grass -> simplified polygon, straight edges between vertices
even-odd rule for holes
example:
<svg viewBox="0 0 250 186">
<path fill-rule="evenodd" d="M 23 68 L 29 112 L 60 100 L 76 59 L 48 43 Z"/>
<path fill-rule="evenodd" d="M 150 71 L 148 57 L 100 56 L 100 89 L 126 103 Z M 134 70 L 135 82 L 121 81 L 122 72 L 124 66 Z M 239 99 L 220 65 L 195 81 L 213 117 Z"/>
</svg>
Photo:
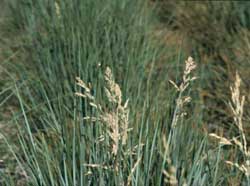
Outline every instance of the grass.
<svg viewBox="0 0 250 186">
<path fill-rule="evenodd" d="M 170 32 L 168 40 L 177 36 L 183 38 L 183 49 L 191 55 L 195 54 L 197 59 L 201 62 L 203 70 L 202 76 L 203 81 L 201 93 L 201 97 L 206 107 L 204 115 L 208 124 L 213 123 L 214 127 L 220 126 L 223 128 L 230 128 L 230 124 L 233 116 L 227 104 L 227 103 L 230 98 L 230 82 L 234 80 L 235 69 L 237 69 L 243 80 L 242 87 L 244 94 L 248 97 L 247 89 L 249 82 L 246 80 L 249 72 L 247 67 L 249 66 L 248 61 L 249 61 L 246 47 L 249 40 L 248 34 L 249 32 L 249 2 L 230 1 L 224 2 L 223 1 L 217 2 L 213 1 L 199 2 L 195 3 L 191 1 L 191 2 L 180 1 L 176 3 L 168 1 L 159 1 L 158 13 L 160 17 L 160 21 L 163 28 L 167 28 Z M 249 115 L 248 110 L 250 109 L 246 109 L 245 115 Z M 249 98 L 246 98 L 247 103 Z"/>
<path fill-rule="evenodd" d="M 247 12 L 241 4 L 225 2 L 207 2 L 203 4 L 191 2 L 168 3 L 158 11 L 157 3 L 144 1 L 114 0 L 87 0 L 83 1 L 73 0 L 68 1 L 56 0 L 12 0 L 7 2 L 10 12 L 4 33 L 21 33 L 14 42 L 0 47 L 9 51 L 0 56 L 4 59 L 0 65 L 1 79 L 0 98 L 2 125 L 7 131 L 1 131 L 1 142 L 0 175 L 0 184 L 8 186 L 25 185 L 42 186 L 129 185 L 240 185 L 247 185 L 249 181 L 248 166 L 247 131 L 244 124 L 248 121 L 247 111 L 243 113 L 243 108 L 247 107 L 248 102 L 246 92 L 247 82 L 243 81 L 242 92 L 246 99 L 240 97 L 239 78 L 231 89 L 233 96 L 230 104 L 230 70 L 237 68 L 241 74 L 248 74 L 240 70 L 243 66 L 224 62 L 233 60 L 237 52 L 227 46 L 238 38 L 234 45 L 242 47 L 247 41 Z M 164 39 L 166 33 L 178 33 L 178 41 L 182 40 L 181 45 L 167 39 L 167 44 Z M 226 21 L 232 7 L 243 7 L 232 13 L 234 17 L 240 16 L 240 22 L 233 20 L 232 24 Z M 222 16 L 215 14 L 213 7 L 219 8 L 225 5 Z M 216 26 L 206 30 L 206 24 L 214 18 Z M 214 129 L 209 126 L 211 122 L 222 126 Z M 221 29 L 221 34 L 214 33 L 215 28 Z M 220 80 L 221 85 L 215 82 L 216 78 Z M 234 31 L 235 27 L 240 28 L 239 32 Z M 182 17 L 181 11 L 188 12 Z M 243 32 L 245 37 L 239 37 Z"/>
</svg>

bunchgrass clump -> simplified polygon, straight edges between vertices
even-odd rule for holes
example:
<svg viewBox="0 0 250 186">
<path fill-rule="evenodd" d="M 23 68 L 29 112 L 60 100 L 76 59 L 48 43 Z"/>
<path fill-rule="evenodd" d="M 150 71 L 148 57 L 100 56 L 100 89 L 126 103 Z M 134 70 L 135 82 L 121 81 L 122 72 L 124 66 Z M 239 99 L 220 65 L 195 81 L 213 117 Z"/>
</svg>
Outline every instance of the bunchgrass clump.
<svg viewBox="0 0 250 186">
<path fill-rule="evenodd" d="M 224 33 L 228 26 L 233 33 L 239 33 L 232 30 L 240 25 L 229 25 L 236 23 L 238 19 L 230 21 L 230 7 L 244 7 L 234 2 L 223 3 L 211 2 L 202 3 L 188 2 L 166 2 L 167 17 L 169 26 L 165 29 L 157 22 L 151 2 L 140 0 L 131 2 L 131 0 L 80 0 L 9 0 L 8 3 L 12 12 L 9 24 L 23 37 L 17 44 L 11 36 L 11 51 L 0 67 L 4 67 L 0 104 L 11 108 L 10 114 L 0 121 L 4 128 L 10 124 L 14 125 L 13 140 L 7 131 L 1 131 L 1 153 L 6 155 L 0 158 L 0 185 L 13 186 L 75 186 L 96 185 L 143 186 L 158 185 L 236 185 L 245 182 L 245 178 L 249 179 L 249 164 L 248 133 L 246 122 L 248 118 L 247 110 L 248 97 L 241 96 L 240 79 L 237 74 L 235 85 L 231 88 L 232 100 L 225 111 L 227 92 L 219 87 L 228 87 L 225 81 L 232 76 L 227 72 L 228 63 L 238 47 L 231 45 L 231 41 L 237 45 L 243 41 L 247 45 L 248 39 Z M 211 132 L 211 126 L 227 121 L 223 118 L 230 118 L 227 124 L 233 131 L 219 136 L 216 131 L 209 135 L 220 142 L 219 148 L 215 148 L 209 141 L 206 134 Z M 241 11 L 235 10 L 234 16 L 243 13 L 240 19 L 244 23 L 245 9 Z M 170 29 L 170 39 L 164 39 L 165 31 Z M 184 60 L 187 53 L 191 53 L 196 60 L 190 57 Z M 243 79 L 242 91 L 248 82 Z M 240 68 L 248 69 L 238 64 L 241 76 L 243 74 Z M 228 50 L 224 51 L 224 46 L 233 46 Z M 244 36 L 248 36 L 248 31 L 244 29 Z M 208 26 L 212 21 L 215 26 Z M 247 46 L 243 51 L 247 54 Z M 216 65 L 209 63 L 215 61 Z"/>
</svg>

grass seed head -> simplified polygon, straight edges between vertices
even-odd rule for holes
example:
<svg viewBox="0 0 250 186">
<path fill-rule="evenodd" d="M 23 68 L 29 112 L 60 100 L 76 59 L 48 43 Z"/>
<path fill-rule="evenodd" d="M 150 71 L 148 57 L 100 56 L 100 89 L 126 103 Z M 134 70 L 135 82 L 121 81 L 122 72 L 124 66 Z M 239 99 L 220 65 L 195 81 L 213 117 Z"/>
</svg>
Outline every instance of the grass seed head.
<svg viewBox="0 0 250 186">
<path fill-rule="evenodd" d="M 78 93 L 80 92 L 74 93 L 78 96 L 85 98 L 87 98 L 89 102 L 88 102 L 90 106 L 96 109 L 99 113 L 99 117 L 91 117 L 87 116 L 83 118 L 86 120 L 95 121 L 100 121 L 106 126 L 107 132 L 109 136 L 112 141 L 112 147 L 111 151 L 116 157 L 119 147 L 120 139 L 123 146 L 127 143 L 128 133 L 129 114 L 128 103 L 128 99 L 123 106 L 122 103 L 122 93 L 119 85 L 115 81 L 111 70 L 108 66 L 105 71 L 104 77 L 106 85 L 104 88 L 106 95 L 111 106 L 111 109 L 105 109 L 100 105 L 96 103 L 95 97 L 91 95 L 90 87 L 85 83 L 78 77 L 76 79 L 78 85 L 84 89 L 84 93 Z"/>
</svg>

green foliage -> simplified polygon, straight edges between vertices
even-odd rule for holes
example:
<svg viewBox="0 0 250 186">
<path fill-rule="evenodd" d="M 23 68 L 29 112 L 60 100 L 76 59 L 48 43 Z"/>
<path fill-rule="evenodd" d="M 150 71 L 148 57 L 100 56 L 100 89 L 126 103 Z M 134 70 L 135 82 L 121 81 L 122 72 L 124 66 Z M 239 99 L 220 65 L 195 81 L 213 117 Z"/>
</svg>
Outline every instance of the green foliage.
<svg viewBox="0 0 250 186">
<path fill-rule="evenodd" d="M 8 70 L 8 80 L 13 86 L 8 88 L 5 82 L 0 94 L 0 105 L 5 105 L 10 95 L 16 111 L 10 121 L 15 124 L 17 132 L 16 139 L 10 140 L 6 134 L 1 135 L 15 160 L 8 163 L 6 171 L 0 172 L 0 184 L 8 186 L 17 185 L 45 186 L 121 185 L 194 185 L 228 185 L 235 180 L 245 182 L 237 170 L 230 168 L 223 162 L 231 156 L 241 159 L 233 150 L 229 151 L 222 145 L 214 147 L 208 139 L 204 123 L 208 121 L 206 111 L 208 104 L 200 94 L 210 88 L 212 79 L 222 74 L 212 71 L 213 65 L 198 65 L 196 74 L 200 79 L 188 82 L 188 87 L 180 94 L 172 84 L 183 80 L 182 69 L 186 67 L 183 62 L 187 52 L 182 49 L 178 49 L 167 46 L 155 36 L 157 21 L 153 10 L 146 1 L 116 0 L 10 0 L 8 4 L 13 16 L 11 22 L 12 29 L 22 33 L 22 47 L 26 57 L 20 58 L 17 65 L 5 62 L 3 66 Z M 178 14 L 185 3 L 181 2 L 162 9 L 167 18 L 167 26 L 174 29 L 184 27 L 189 34 L 197 31 L 190 45 L 193 56 L 199 62 L 202 58 L 201 51 L 208 55 L 214 54 L 223 47 L 223 42 L 230 43 L 237 27 L 248 29 L 247 8 L 238 3 L 226 3 L 221 17 L 215 13 L 224 3 L 208 3 L 202 4 L 187 3 L 187 12 L 193 10 L 183 18 Z M 105 93 L 105 83 L 104 72 L 107 66 L 111 68 L 116 82 L 121 88 L 123 104 L 128 98 L 129 118 L 129 128 L 127 144 L 121 144 L 116 154 L 111 152 L 112 141 L 109 137 L 110 133 L 101 120 L 91 121 L 83 119 L 88 116 L 98 118 L 99 112 L 110 113 L 117 105 L 111 104 Z M 75 96 L 76 92 L 86 93 L 86 90 L 77 87 L 75 77 L 80 77 L 90 89 L 89 94 L 95 98 L 95 104 L 100 104 L 102 109 L 97 109 L 89 104 L 88 100 Z M 180 107 L 179 103 L 190 96 L 191 102 Z M 240 17 L 240 21 L 227 20 L 228 14 L 233 14 L 235 19 Z M 231 6 L 242 7 L 235 12 L 229 12 Z M 205 25 L 212 20 L 217 24 L 213 28 Z M 220 122 L 214 113 L 211 117 L 216 122 Z M 200 17 L 195 13 L 203 7 Z M 222 28 L 217 34 L 213 32 L 215 28 Z M 228 34 L 224 41 L 222 37 L 227 30 Z M 211 38 L 207 38 L 206 33 L 211 34 Z M 224 96 L 222 102 L 228 101 Z M 190 22 L 194 18 L 199 19 Z M 175 127 L 171 126 L 174 121 Z"/>
</svg>

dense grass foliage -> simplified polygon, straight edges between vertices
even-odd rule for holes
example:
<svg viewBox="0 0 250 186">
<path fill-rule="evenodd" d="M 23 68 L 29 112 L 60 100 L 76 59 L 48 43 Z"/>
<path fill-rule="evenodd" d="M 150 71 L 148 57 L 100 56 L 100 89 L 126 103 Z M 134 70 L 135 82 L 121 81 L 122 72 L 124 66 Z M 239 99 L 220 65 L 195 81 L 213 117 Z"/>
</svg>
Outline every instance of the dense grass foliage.
<svg viewBox="0 0 250 186">
<path fill-rule="evenodd" d="M 233 76 L 228 77 L 229 71 L 224 60 L 226 55 L 231 60 L 236 58 L 236 52 L 228 46 L 238 38 L 237 46 L 242 47 L 247 40 L 248 16 L 247 4 L 227 3 L 218 2 L 194 3 L 170 3 L 145 1 L 117 0 L 11 0 L 7 2 L 11 17 L 8 21 L 8 28 L 11 33 L 20 33 L 18 52 L 11 50 L 1 65 L 0 105 L 4 107 L 11 106 L 12 115 L 3 119 L 11 126 L 11 132 L 1 132 L 1 152 L 9 151 L 8 155 L 0 159 L 0 184 L 8 186 L 22 185 L 39 186 L 130 185 L 236 185 L 240 183 L 245 186 L 249 183 L 248 168 L 248 155 L 247 142 L 244 128 L 248 118 L 243 115 L 243 106 L 248 104 L 247 95 L 245 103 L 240 90 L 240 78 L 236 75 L 236 82 L 231 90 L 233 95 L 230 108 L 230 81 L 222 84 L 223 90 L 215 80 L 235 80 L 235 65 L 239 70 L 243 67 L 232 64 Z M 163 35 L 171 31 L 178 33 L 180 38 L 187 37 L 180 46 L 172 45 L 170 40 L 165 41 Z M 210 123 L 226 124 L 232 130 L 208 135 L 210 130 L 218 132 L 218 128 L 211 129 Z M 237 11 L 232 12 L 233 20 L 228 19 L 228 13 L 236 7 Z M 211 21 L 215 21 L 215 26 L 208 26 Z M 13 59 L 17 52 L 23 54 Z M 215 143 L 209 138 L 215 139 L 220 143 Z M 213 64 L 220 59 L 221 64 Z M 246 84 L 242 75 L 244 89 Z M 188 43 L 188 51 L 186 47 L 184 42 Z M 225 8 L 216 14 L 221 7 Z M 241 33 L 247 34 L 240 38 Z M 3 163 L 5 168 L 1 169 Z"/>
</svg>

